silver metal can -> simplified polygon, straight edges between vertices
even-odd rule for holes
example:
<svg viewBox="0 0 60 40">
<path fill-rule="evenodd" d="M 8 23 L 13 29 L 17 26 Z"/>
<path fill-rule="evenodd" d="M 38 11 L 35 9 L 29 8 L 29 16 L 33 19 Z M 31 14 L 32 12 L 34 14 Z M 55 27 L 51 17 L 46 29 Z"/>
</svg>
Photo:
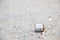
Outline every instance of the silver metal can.
<svg viewBox="0 0 60 40">
<path fill-rule="evenodd" d="M 43 32 L 44 30 L 44 25 L 42 24 L 36 24 L 35 27 L 35 32 Z"/>
</svg>

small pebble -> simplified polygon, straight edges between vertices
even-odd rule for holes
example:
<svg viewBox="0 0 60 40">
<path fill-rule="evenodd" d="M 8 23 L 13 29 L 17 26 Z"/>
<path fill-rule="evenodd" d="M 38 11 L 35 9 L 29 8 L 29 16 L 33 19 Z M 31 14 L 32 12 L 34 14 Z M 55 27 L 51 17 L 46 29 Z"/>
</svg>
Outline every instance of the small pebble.
<svg viewBox="0 0 60 40">
<path fill-rule="evenodd" d="M 27 36 L 29 36 L 29 33 L 26 33 Z"/>
<path fill-rule="evenodd" d="M 52 18 L 49 18 L 49 21 L 52 21 Z"/>
<path fill-rule="evenodd" d="M 33 31 L 32 33 L 29 34 L 34 35 Z"/>
<path fill-rule="evenodd" d="M 26 37 L 25 34 L 24 37 Z"/>
<path fill-rule="evenodd" d="M 49 16 L 49 21 L 52 21 L 53 20 L 51 16 Z"/>
</svg>

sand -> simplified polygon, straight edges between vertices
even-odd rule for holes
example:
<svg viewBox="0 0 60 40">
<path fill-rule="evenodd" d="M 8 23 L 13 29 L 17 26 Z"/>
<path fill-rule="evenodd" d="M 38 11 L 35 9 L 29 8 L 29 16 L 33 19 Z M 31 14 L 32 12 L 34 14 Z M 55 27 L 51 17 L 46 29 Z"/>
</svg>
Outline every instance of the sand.
<svg viewBox="0 0 60 40">
<path fill-rule="evenodd" d="M 0 40 L 60 40 L 60 35 L 59 37 L 60 33 L 60 0 L 0 0 Z M 46 32 L 44 34 L 44 38 L 41 38 L 41 33 L 38 33 L 34 32 L 35 26 L 34 25 L 38 23 L 40 23 L 44 24 L 44 26 L 46 30 Z"/>
</svg>

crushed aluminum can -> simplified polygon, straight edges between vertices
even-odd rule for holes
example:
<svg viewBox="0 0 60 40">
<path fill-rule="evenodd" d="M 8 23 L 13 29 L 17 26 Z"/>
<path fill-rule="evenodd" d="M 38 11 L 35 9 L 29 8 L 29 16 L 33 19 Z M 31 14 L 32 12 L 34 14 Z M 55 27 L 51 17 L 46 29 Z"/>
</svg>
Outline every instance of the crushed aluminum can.
<svg viewBox="0 0 60 40">
<path fill-rule="evenodd" d="M 44 30 L 44 25 L 42 24 L 36 24 L 35 27 L 35 32 L 43 32 Z"/>
</svg>

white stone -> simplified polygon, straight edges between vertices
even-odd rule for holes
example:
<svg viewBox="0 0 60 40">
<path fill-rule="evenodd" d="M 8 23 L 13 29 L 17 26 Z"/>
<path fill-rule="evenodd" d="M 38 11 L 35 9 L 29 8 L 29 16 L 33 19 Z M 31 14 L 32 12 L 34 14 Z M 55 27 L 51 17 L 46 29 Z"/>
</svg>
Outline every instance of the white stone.
<svg viewBox="0 0 60 40">
<path fill-rule="evenodd" d="M 54 19 L 50 18 L 49 17 L 49 21 L 52 21 Z"/>
<path fill-rule="evenodd" d="M 34 33 L 32 32 L 29 34 L 34 35 Z"/>
</svg>

